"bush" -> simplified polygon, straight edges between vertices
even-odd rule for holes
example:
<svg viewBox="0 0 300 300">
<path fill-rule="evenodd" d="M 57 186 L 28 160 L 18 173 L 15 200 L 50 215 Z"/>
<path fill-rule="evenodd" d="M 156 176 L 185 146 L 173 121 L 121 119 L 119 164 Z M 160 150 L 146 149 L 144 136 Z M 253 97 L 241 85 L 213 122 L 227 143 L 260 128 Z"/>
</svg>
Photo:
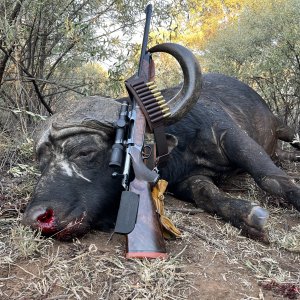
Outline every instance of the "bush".
<svg viewBox="0 0 300 300">
<path fill-rule="evenodd" d="M 254 87 L 269 104 L 272 110 L 287 123 L 299 129 L 300 113 L 300 25 L 299 19 L 300 3 L 298 0 L 273 0 L 260 2 L 255 1 L 251 7 L 247 7 L 240 15 L 237 22 L 226 25 L 209 44 L 205 55 L 209 70 L 235 76 Z"/>
</svg>

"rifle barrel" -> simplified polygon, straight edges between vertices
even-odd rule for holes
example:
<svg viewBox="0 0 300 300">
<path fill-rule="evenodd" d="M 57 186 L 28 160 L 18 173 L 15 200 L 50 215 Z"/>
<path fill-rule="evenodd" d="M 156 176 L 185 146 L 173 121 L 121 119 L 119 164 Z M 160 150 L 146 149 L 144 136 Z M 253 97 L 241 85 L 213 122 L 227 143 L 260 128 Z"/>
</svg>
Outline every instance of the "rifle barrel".
<svg viewBox="0 0 300 300">
<path fill-rule="evenodd" d="M 146 20 L 145 24 L 144 33 L 143 39 L 141 52 L 138 71 L 138 76 L 140 76 L 142 71 L 144 55 L 145 55 L 148 42 L 148 38 L 150 27 L 151 18 L 152 12 L 152 4 L 148 4 L 145 10 L 146 16 Z"/>
</svg>

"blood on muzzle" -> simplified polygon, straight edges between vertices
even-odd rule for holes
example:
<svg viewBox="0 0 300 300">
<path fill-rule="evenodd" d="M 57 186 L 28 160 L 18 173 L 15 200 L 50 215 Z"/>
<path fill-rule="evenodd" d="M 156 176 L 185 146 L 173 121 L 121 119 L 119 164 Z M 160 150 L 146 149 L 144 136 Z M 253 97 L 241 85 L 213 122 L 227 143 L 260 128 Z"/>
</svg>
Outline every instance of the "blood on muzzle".
<svg viewBox="0 0 300 300">
<path fill-rule="evenodd" d="M 38 216 L 37 215 L 36 221 L 38 222 L 38 226 L 42 231 L 44 233 L 49 233 L 53 232 L 55 228 L 54 221 L 54 213 L 53 209 L 47 209 L 46 211 Z"/>
<path fill-rule="evenodd" d="M 52 209 L 47 209 L 45 213 L 42 214 L 37 217 L 37 221 L 41 223 L 51 223 L 53 221 L 54 217 L 54 213 Z"/>
</svg>

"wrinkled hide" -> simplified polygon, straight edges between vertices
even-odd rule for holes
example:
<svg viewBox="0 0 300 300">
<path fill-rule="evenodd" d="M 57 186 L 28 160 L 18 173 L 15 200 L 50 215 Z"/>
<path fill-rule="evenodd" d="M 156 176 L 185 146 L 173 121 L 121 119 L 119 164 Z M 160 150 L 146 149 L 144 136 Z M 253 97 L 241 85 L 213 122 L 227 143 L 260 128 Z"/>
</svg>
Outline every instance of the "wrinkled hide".
<svg viewBox="0 0 300 300">
<path fill-rule="evenodd" d="M 56 238 L 68 239 L 82 234 L 95 227 L 105 230 L 111 228 L 112 222 L 115 218 L 121 191 L 120 181 L 111 179 L 111 171 L 108 167 L 110 150 L 113 142 L 113 132 L 112 123 L 117 117 L 119 104 L 107 98 L 89 98 L 75 100 L 62 109 L 60 114 L 55 115 L 45 122 L 44 126 L 36 138 L 36 153 L 42 175 L 36 187 L 33 198 L 26 210 L 24 217 L 24 223 L 36 228 L 41 228 L 45 234 L 51 235 L 55 234 Z"/>
<path fill-rule="evenodd" d="M 249 172 L 260 187 L 270 193 L 284 197 L 300 211 L 300 189 L 289 177 L 272 162 L 271 157 L 285 156 L 276 149 L 278 139 L 292 142 L 293 132 L 287 127 L 283 126 L 271 112 L 259 95 L 246 85 L 230 77 L 216 74 L 205 74 L 203 78 L 203 91 L 197 103 L 187 115 L 176 123 L 169 126 L 166 131 L 175 136 L 179 142 L 171 153 L 168 164 L 160 170 L 161 176 L 170 182 L 170 190 L 180 199 L 193 202 L 211 213 L 216 213 L 236 226 L 243 229 L 245 233 L 264 239 L 263 229 L 268 217 L 268 212 L 257 204 L 247 200 L 231 198 L 217 187 L 218 182 L 241 171 Z M 27 207 L 23 221 L 35 228 L 42 228 L 43 232 L 65 239 L 86 232 L 90 227 L 106 228 L 113 227 L 120 197 L 121 183 L 111 178 L 112 170 L 107 166 L 114 137 L 112 124 L 117 118 L 119 104 L 111 99 L 89 97 L 69 104 L 68 108 L 48 119 L 36 142 L 36 151 L 42 173 L 31 202 Z M 166 98 L 171 97 L 179 90 L 175 88 L 163 91 Z M 289 158 L 299 161 L 299 155 L 289 154 Z"/>
</svg>

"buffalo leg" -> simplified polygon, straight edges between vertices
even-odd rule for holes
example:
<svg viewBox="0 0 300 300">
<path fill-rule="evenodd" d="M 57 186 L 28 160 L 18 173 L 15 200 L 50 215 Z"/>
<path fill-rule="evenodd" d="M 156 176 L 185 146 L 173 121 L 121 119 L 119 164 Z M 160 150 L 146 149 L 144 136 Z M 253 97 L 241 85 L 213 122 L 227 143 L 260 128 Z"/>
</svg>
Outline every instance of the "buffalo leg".
<svg viewBox="0 0 300 300">
<path fill-rule="evenodd" d="M 250 173 L 258 185 L 264 190 L 271 194 L 278 195 L 284 197 L 300 211 L 300 187 L 296 184 L 292 178 L 287 175 L 284 171 L 277 167 L 262 147 L 241 130 L 231 130 L 223 134 L 221 143 L 223 147 L 224 152 L 229 160 L 238 167 Z"/>
<path fill-rule="evenodd" d="M 195 202 L 197 206 L 202 208 L 209 213 L 214 213 L 221 217 L 235 226 L 242 229 L 244 233 L 251 237 L 266 241 L 266 236 L 263 229 L 268 217 L 268 212 L 257 204 L 243 199 L 229 197 L 226 193 L 222 192 L 212 181 L 210 178 L 203 176 L 193 176 L 176 185 L 173 191 L 176 197 L 185 200 Z"/>
<path fill-rule="evenodd" d="M 276 150 L 276 155 L 279 159 L 279 160 L 296 161 L 300 161 L 300 152 L 298 151 L 287 151 L 283 150 L 278 147 Z"/>
<path fill-rule="evenodd" d="M 278 119 L 279 125 L 276 131 L 278 138 L 279 139 L 286 142 L 290 143 L 291 145 L 299 150 L 300 150 L 300 142 L 295 140 L 296 132 L 288 126 L 284 124 L 282 124 Z"/>
</svg>

